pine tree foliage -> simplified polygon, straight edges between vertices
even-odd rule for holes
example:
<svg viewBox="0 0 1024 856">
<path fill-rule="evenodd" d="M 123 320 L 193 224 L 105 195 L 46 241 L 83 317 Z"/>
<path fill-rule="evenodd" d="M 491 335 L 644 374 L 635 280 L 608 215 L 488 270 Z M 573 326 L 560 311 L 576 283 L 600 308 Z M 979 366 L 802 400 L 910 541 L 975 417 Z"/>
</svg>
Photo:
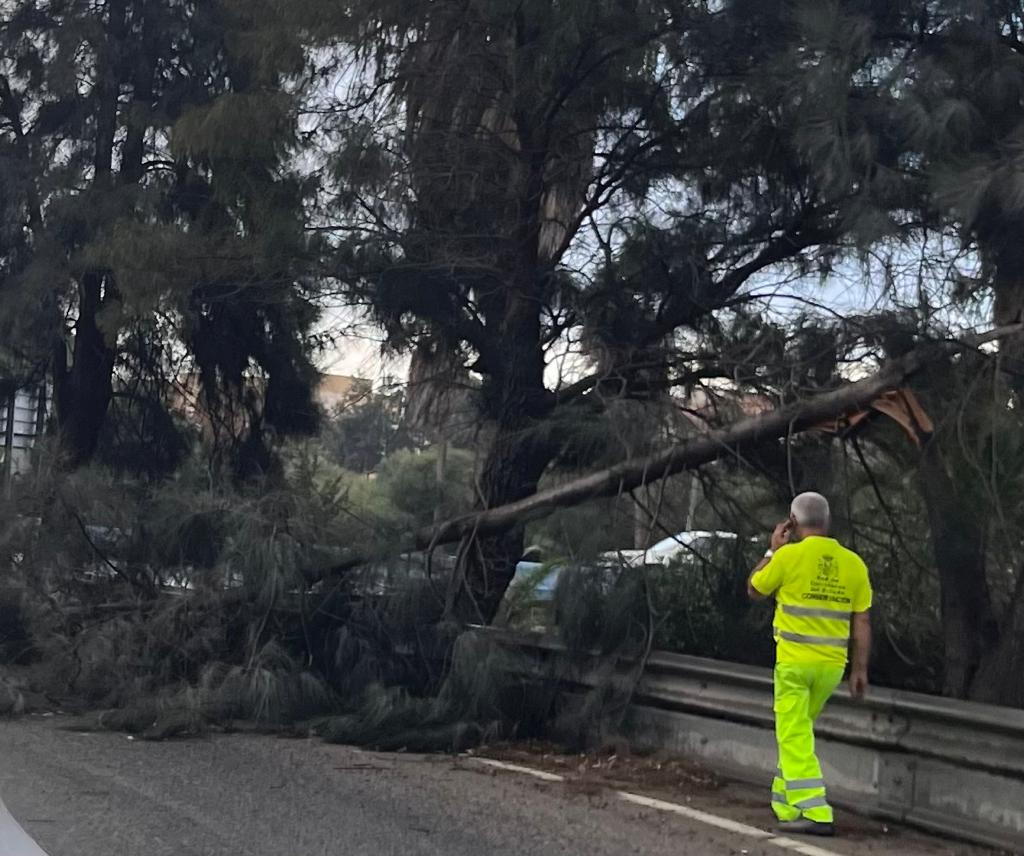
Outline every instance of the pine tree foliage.
<svg viewBox="0 0 1024 856">
<path fill-rule="evenodd" d="M 325 139 L 338 138 L 333 171 L 342 188 L 329 204 L 336 220 L 354 218 L 354 233 L 341 243 L 340 273 L 359 302 L 371 305 L 395 347 L 435 342 L 481 378 L 480 407 L 491 434 L 482 472 L 482 505 L 515 501 L 533 490 L 574 429 L 584 430 L 610 397 L 654 397 L 710 368 L 679 353 L 682 334 L 707 331 L 713 314 L 737 301 L 753 276 L 780 266 L 807 269 L 815 247 L 834 252 L 854 226 L 874 216 L 839 178 L 815 168 L 801 130 L 809 101 L 825 97 L 826 77 L 799 87 L 780 73 L 778 45 L 765 37 L 783 10 L 736 3 L 716 11 L 693 4 L 449 2 L 412 9 L 368 1 L 353 14 L 354 29 L 344 32 L 355 58 L 345 100 L 336 99 Z M 496 579 L 489 585 L 475 568 L 468 597 L 487 619 L 506 582 L 522 539 L 516 534 L 483 548 Z M 596 371 L 563 392 L 547 386 L 544 365 L 567 339 L 579 339 Z M 785 11 L 787 50 L 798 52 L 800 21 Z"/>
<path fill-rule="evenodd" d="M 839 0 L 669 0 L 355 0 L 350 4 L 239 0 L 9 0 L 0 21 L 0 391 L 49 377 L 67 478 L 57 478 L 41 446 L 29 512 L 69 537 L 48 550 L 14 532 L 8 558 L 30 554 L 65 605 L 93 609 L 85 583 L 103 566 L 131 605 L 90 633 L 41 606 L 62 680 L 95 702 L 133 707 L 121 724 L 164 735 L 247 713 L 268 723 L 348 708 L 324 728 L 334 738 L 403 745 L 425 720 L 424 744 L 455 745 L 515 728 L 508 687 L 467 667 L 477 660 L 512 669 L 500 651 L 466 642 L 448 682 L 422 665 L 448 644 L 450 627 L 493 619 L 524 548 L 524 526 L 460 543 L 452 577 L 386 559 L 409 531 L 469 509 L 503 507 L 581 470 L 637 457 L 762 407 L 829 390 L 924 338 L 947 338 L 986 315 L 1000 325 L 1024 318 L 1021 153 L 1024 23 L 1019 5 L 1007 2 Z M 930 689 L 1019 704 L 1024 612 L 1019 560 L 1019 419 L 1024 337 L 1004 340 L 994 361 L 967 353 L 924 371 L 913 388 L 937 419 L 935 437 L 918 447 L 877 426 L 757 446 L 700 474 L 701 508 L 687 509 L 698 478 L 556 515 L 530 534 L 577 562 L 690 518 L 751 536 L 798 486 L 846 485 L 845 520 L 882 566 L 879 587 L 902 604 L 919 596 L 936 607 L 906 631 L 887 630 L 884 645 Z M 674 593 L 693 608 L 662 616 L 649 588 L 569 574 L 557 601 L 561 630 L 575 645 L 640 650 L 665 634 L 731 657 L 722 627 L 748 618 L 722 578 L 708 571 Z M 326 293 L 366 312 L 384 331 L 387 349 L 412 355 L 410 391 L 331 424 L 318 444 L 285 444 L 323 428 L 314 396 L 320 312 Z M 862 288 L 876 280 L 885 311 L 854 314 L 837 294 L 842 276 Z M 158 605 L 169 580 L 187 580 L 200 595 L 171 610 Z M 765 294 L 791 286 L 803 304 L 784 315 L 766 309 Z M 113 559 L 88 538 L 93 519 L 126 553 Z M 908 545 L 899 525 L 880 525 L 878 512 L 930 537 Z M 348 559 L 358 553 L 386 564 L 347 575 Z M 402 594 L 380 608 L 366 606 L 373 586 Z M 901 562 L 937 570 L 900 577 Z M 720 613 L 694 625 L 697 606 Z M 203 414 L 190 426 L 183 401 Z M 970 513 L 949 503 L 960 489 Z"/>
<path fill-rule="evenodd" d="M 5 195 L 10 235 L 18 237 L 1 291 L 8 336 L 54 373 L 58 416 L 73 465 L 87 460 L 97 447 L 114 385 L 138 367 L 123 346 L 135 329 L 163 338 L 152 345 L 158 355 L 164 342 L 188 346 L 195 357 L 214 412 L 222 395 L 241 405 L 242 386 L 258 374 L 266 377 L 264 400 L 246 407 L 247 437 L 255 458 L 239 467 L 268 468 L 263 425 L 282 433 L 311 431 L 317 420 L 309 397 L 313 376 L 307 339 L 316 316 L 305 266 L 307 251 L 302 214 L 305 191 L 290 162 L 297 142 L 297 98 L 307 55 L 273 4 L 214 3 L 197 6 L 151 0 L 113 0 L 106 4 L 16 2 L 2 28 L 4 144 L 25 170 Z M 67 337 L 70 357 L 58 355 Z"/>
</svg>

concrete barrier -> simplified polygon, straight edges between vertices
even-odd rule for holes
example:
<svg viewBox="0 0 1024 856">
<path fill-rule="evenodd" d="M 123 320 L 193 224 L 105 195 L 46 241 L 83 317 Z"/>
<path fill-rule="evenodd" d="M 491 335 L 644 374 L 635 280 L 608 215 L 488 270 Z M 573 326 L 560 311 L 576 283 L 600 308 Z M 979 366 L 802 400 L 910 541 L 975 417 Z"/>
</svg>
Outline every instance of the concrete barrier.
<svg viewBox="0 0 1024 856">
<path fill-rule="evenodd" d="M 866 700 L 856 701 L 841 689 L 818 720 L 819 751 L 832 800 L 858 811 L 983 844 L 1024 852 L 1024 711 L 875 688 Z M 767 793 L 776 766 L 770 670 L 657 651 L 648 660 L 625 718 L 626 735 L 638 747 L 664 749 L 701 760 L 731 776 L 764 785 Z M 607 663 L 590 656 L 570 655 L 562 646 L 539 637 L 502 634 L 503 641 L 529 657 L 532 673 L 555 674 L 570 691 L 595 687 L 608 675 Z"/>
</svg>

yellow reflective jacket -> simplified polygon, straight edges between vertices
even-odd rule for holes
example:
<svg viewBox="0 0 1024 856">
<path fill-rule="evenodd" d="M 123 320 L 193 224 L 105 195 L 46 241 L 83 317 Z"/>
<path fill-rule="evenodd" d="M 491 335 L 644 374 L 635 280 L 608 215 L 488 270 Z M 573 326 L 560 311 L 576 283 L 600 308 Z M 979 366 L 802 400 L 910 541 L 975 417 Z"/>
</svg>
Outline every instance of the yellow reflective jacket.
<svg viewBox="0 0 1024 856">
<path fill-rule="evenodd" d="M 868 611 L 872 602 L 872 592 L 866 565 L 858 555 L 831 537 L 811 536 L 797 543 L 785 545 L 776 551 L 766 566 L 752 576 L 751 585 L 764 596 L 774 595 L 777 603 L 774 621 L 774 634 L 777 644 L 777 662 L 797 664 L 846 664 L 852 614 Z"/>
</svg>

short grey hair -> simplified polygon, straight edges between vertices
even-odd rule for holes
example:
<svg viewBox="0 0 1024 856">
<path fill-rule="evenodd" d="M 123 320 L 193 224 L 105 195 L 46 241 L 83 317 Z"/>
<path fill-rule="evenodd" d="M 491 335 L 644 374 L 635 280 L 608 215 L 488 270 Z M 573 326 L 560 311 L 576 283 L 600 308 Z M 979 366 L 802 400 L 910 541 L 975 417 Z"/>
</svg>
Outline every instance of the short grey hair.
<svg viewBox="0 0 1024 856">
<path fill-rule="evenodd" d="M 805 527 L 819 529 L 828 529 L 830 522 L 830 509 L 828 501 L 823 495 L 813 492 L 805 492 L 795 497 L 791 504 L 790 511 L 797 524 Z"/>
</svg>

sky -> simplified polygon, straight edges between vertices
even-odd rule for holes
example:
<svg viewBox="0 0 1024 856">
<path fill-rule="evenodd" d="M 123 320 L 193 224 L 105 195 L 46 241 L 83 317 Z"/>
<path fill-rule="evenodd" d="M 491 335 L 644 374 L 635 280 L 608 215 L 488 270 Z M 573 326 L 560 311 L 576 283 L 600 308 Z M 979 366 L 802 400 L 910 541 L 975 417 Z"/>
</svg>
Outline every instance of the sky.
<svg viewBox="0 0 1024 856">
<path fill-rule="evenodd" d="M 829 319 L 867 314 L 900 304 L 917 304 L 922 283 L 935 305 L 935 318 L 956 331 L 965 332 L 985 328 L 991 315 L 989 305 L 983 300 L 972 311 L 935 298 L 949 292 L 950 269 L 948 262 L 921 267 L 924 263 L 908 251 L 888 266 L 879 258 L 870 258 L 865 265 L 855 261 L 843 262 L 824 280 L 817 274 L 794 278 L 778 270 L 768 271 L 749 282 L 746 292 L 758 296 L 766 314 L 779 321 L 807 314 Z M 320 355 L 319 364 L 321 372 L 371 378 L 377 385 L 388 379 L 403 381 L 408 373 L 408 356 L 382 356 L 383 337 L 381 331 L 368 323 L 354 325 L 351 310 L 334 306 L 325 312 L 321 325 L 324 331 L 348 331 Z M 549 366 L 548 381 L 553 388 L 560 380 L 569 382 L 587 368 L 577 355 L 553 359 Z M 974 262 L 967 258 L 962 269 L 970 270 Z"/>
<path fill-rule="evenodd" d="M 926 238 L 926 249 L 907 247 L 892 253 L 888 263 L 876 256 L 861 260 L 849 259 L 837 262 L 831 274 L 824 280 L 816 274 L 795 278 L 790 273 L 779 269 L 765 271 L 749 282 L 746 291 L 761 295 L 765 314 L 779 321 L 805 314 L 829 318 L 870 313 L 899 303 L 916 305 L 923 286 L 934 303 L 942 303 L 951 291 L 949 285 L 953 268 L 949 259 L 958 259 L 959 267 L 969 269 L 977 266 L 975 260 L 962 258 L 956 237 L 937 235 Z M 367 323 L 353 327 L 352 311 L 341 306 L 327 309 L 321 323 L 322 331 L 348 331 L 320 355 L 319 368 L 324 372 L 362 377 L 380 383 L 384 378 L 405 380 L 409 363 L 408 356 L 382 357 L 382 332 Z M 345 103 L 351 87 L 361 82 L 366 71 L 358 63 L 344 64 L 341 71 L 323 82 L 323 91 L 314 97 L 314 105 L 321 99 L 324 104 Z M 581 230 L 566 258 L 566 266 L 586 276 L 604 259 L 586 230 Z M 656 223 L 661 216 L 668 226 L 676 206 L 685 205 L 686 193 L 669 184 L 659 188 L 646 213 Z M 962 308 L 948 305 L 936 305 L 936 317 L 953 329 L 968 330 L 983 326 L 991 313 L 982 305 L 977 317 L 968 317 Z M 548 372 L 549 385 L 572 379 L 588 368 L 578 356 L 565 361 L 563 348 L 562 360 L 553 359 Z M 611 203 L 595 215 L 613 224 L 620 215 Z M 367 106 L 366 120 L 379 123 L 383 117 L 375 114 L 376 106 Z M 314 111 L 305 120 L 308 129 L 324 118 Z M 615 229 L 606 236 L 614 242 Z"/>
</svg>

